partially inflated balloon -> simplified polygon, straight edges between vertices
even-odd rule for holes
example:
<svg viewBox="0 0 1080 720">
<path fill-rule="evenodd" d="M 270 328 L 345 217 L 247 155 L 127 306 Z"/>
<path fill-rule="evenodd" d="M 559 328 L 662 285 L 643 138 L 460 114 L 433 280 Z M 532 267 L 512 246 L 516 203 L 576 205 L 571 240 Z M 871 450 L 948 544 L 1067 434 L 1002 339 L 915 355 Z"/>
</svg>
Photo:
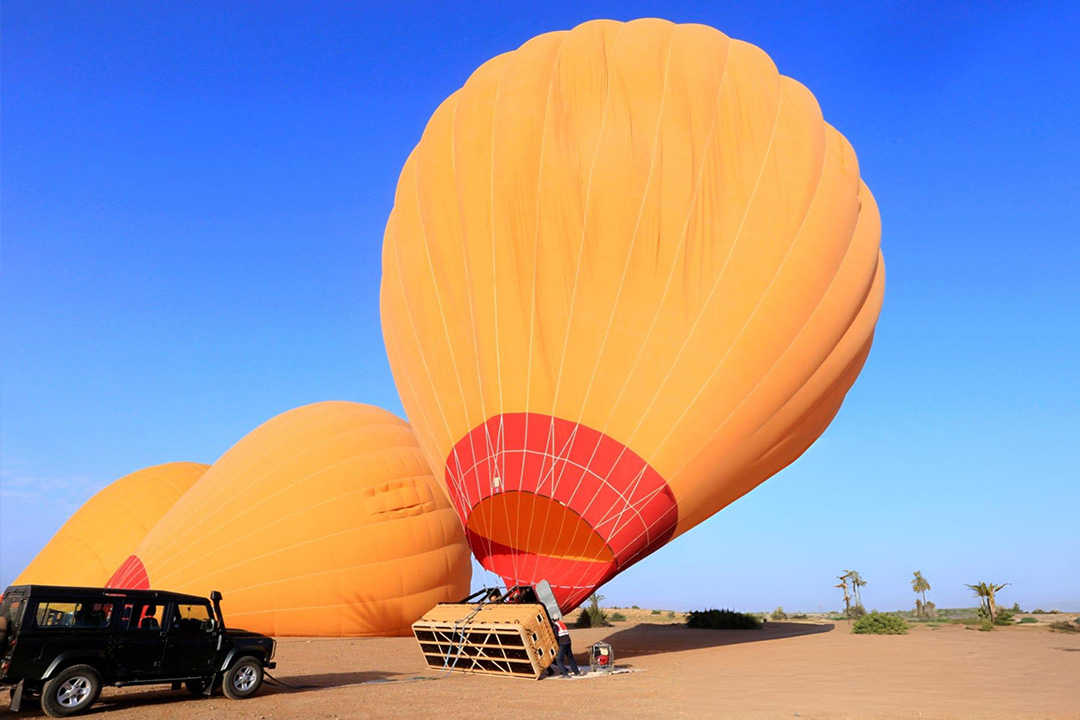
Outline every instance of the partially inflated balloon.
<svg viewBox="0 0 1080 720">
<path fill-rule="evenodd" d="M 112 578 L 111 587 L 148 587 L 204 595 L 219 589 L 227 624 L 274 635 L 352 636 L 406 634 L 414 620 L 436 603 L 460 598 L 468 593 L 471 570 L 469 553 L 456 515 L 434 481 L 408 424 L 385 410 L 355 403 L 325 402 L 298 408 L 271 419 L 230 448 L 161 520 Z"/>
<path fill-rule="evenodd" d="M 185 462 L 177 462 L 145 468 L 118 479 L 90 498 L 57 532 L 13 583 L 102 587 L 119 564 L 129 556 L 150 530 L 178 499 L 208 469 L 207 465 Z"/>
<path fill-rule="evenodd" d="M 564 610 L 575 607 L 600 584 L 724 507 L 796 459 L 827 427 L 867 358 L 883 293 L 879 214 L 848 142 L 823 120 L 816 100 L 801 84 L 780 75 L 764 51 L 707 27 L 643 19 L 625 24 L 603 20 L 539 37 L 483 65 L 437 109 L 402 171 L 383 247 L 382 320 L 388 355 L 408 415 L 432 466 L 441 470 L 476 557 L 511 583 L 549 579 Z"/>
</svg>

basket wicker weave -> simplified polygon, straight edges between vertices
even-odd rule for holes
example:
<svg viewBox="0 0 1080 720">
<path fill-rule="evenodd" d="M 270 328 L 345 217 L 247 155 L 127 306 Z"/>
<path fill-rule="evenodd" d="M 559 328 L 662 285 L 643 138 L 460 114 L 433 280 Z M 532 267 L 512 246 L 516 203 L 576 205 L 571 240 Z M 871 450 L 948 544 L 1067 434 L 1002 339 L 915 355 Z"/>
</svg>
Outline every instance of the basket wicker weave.
<svg viewBox="0 0 1080 720">
<path fill-rule="evenodd" d="M 437 605 L 411 626 L 426 663 L 432 669 L 464 673 L 478 673 L 537 679 L 553 662 L 557 653 L 557 643 L 544 606 L 539 604 L 506 604 L 480 605 L 444 603 Z"/>
</svg>

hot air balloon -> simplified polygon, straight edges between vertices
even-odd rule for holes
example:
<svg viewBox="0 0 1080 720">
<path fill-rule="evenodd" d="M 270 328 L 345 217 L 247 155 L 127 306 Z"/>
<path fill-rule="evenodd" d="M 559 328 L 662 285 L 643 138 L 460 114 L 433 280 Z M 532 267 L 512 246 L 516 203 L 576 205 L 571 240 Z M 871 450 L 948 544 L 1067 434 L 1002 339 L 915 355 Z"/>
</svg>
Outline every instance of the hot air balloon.
<svg viewBox="0 0 1080 720">
<path fill-rule="evenodd" d="M 130 555 L 150 530 L 185 491 L 193 485 L 209 466 L 190 462 L 176 462 L 144 468 L 114 481 L 89 499 L 58 531 L 13 583 L 102 587 L 119 564 Z"/>
<path fill-rule="evenodd" d="M 110 578 L 109 587 L 164 589 L 207 596 L 213 589 L 223 592 L 222 608 L 228 625 L 273 635 L 349 636 L 408 634 L 412 622 L 437 602 L 459 599 L 468 593 L 471 571 L 470 555 L 454 510 L 437 487 L 408 424 L 384 409 L 348 402 L 323 402 L 290 410 L 261 425 L 227 451 L 160 521 Z"/>
<path fill-rule="evenodd" d="M 564 611 L 572 609 L 604 582 L 734 501 L 799 457 L 829 424 L 865 362 L 883 299 L 879 212 L 848 141 L 825 121 L 809 90 L 779 73 L 764 51 L 705 26 L 641 20 L 627 23 L 597 21 L 538 37 L 487 62 L 438 107 L 402 169 L 384 239 L 381 315 L 388 356 L 406 411 L 430 464 L 439 470 L 478 561 L 513 584 L 549 580 Z"/>
</svg>

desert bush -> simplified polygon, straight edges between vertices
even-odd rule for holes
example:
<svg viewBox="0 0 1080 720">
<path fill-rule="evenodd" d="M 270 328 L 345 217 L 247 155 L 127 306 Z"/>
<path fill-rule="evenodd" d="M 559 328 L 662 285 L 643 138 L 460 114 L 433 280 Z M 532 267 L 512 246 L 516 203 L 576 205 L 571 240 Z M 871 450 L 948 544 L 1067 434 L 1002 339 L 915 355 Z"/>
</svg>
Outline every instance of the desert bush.
<svg viewBox="0 0 1080 720">
<path fill-rule="evenodd" d="M 925 603 L 920 599 L 916 599 L 916 604 L 915 617 L 922 619 L 933 619 L 937 617 L 936 605 L 931 601 L 926 601 Z"/>
<path fill-rule="evenodd" d="M 621 622 L 626 621 L 626 617 L 623 613 L 619 612 L 613 612 L 609 617 L 610 621 L 615 622 Z"/>
<path fill-rule="evenodd" d="M 1056 621 L 1049 624 L 1049 628 L 1053 631 L 1071 633 L 1080 633 L 1080 624 L 1072 624 L 1066 621 Z"/>
<path fill-rule="evenodd" d="M 675 618 L 676 614 L 674 611 L 668 611 L 667 616 L 667 617 L 671 618 Z"/>
<path fill-rule="evenodd" d="M 638 610 L 641 608 L 637 605 L 633 605 L 632 604 L 631 609 Z"/>
<path fill-rule="evenodd" d="M 761 623 L 752 615 L 727 609 L 711 609 L 699 611 L 692 611 L 688 614 L 687 627 L 692 628 L 719 629 L 761 629 Z"/>
<path fill-rule="evenodd" d="M 788 614 L 783 610 L 782 606 L 778 606 L 771 614 L 771 619 L 775 621 L 785 620 L 788 619 Z"/>
<path fill-rule="evenodd" d="M 654 615 L 660 615 L 662 611 L 661 610 L 653 609 L 655 610 L 651 610 L 651 614 Z"/>
<path fill-rule="evenodd" d="M 1047 614 L 1045 610 L 1038 608 L 1037 608 L 1032 611 L 1032 614 Z"/>
<path fill-rule="evenodd" d="M 1019 624 L 1026 624 L 1039 623 L 1038 619 L 1031 617 L 1025 617 L 1019 620 Z"/>
<path fill-rule="evenodd" d="M 905 634 L 908 629 L 907 623 L 901 618 L 895 615 L 880 613 L 875 611 L 865 615 L 855 622 L 852 627 L 852 632 L 858 634 Z"/>
<path fill-rule="evenodd" d="M 994 624 L 1004 626 L 1013 624 L 1014 611 L 1009 609 L 999 608 L 994 619 Z"/>
<path fill-rule="evenodd" d="M 847 614 L 849 619 L 858 619 L 867 615 L 867 612 L 864 606 L 860 604 L 855 604 L 850 607 Z"/>
<path fill-rule="evenodd" d="M 994 631 L 994 625 L 991 621 L 987 620 L 983 620 L 981 624 L 978 626 L 978 630 L 983 632 L 990 631 Z"/>
<path fill-rule="evenodd" d="M 808 619 L 808 615 L 804 613 L 797 613 L 790 615 L 791 619 L 801 620 Z"/>
<path fill-rule="evenodd" d="M 581 612 L 575 624 L 579 628 L 604 627 L 610 625 L 607 613 L 598 605 L 604 597 L 595 593 L 590 596 L 588 605 L 582 608 Z"/>
</svg>

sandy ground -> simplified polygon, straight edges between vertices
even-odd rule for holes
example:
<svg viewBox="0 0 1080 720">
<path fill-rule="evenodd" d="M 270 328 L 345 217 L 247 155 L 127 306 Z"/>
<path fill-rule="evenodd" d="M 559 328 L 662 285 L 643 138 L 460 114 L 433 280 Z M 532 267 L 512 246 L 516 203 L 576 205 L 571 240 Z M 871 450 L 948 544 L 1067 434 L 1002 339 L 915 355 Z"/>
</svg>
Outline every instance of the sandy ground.
<svg viewBox="0 0 1080 720">
<path fill-rule="evenodd" d="M 138 720 L 244 718 L 254 720 L 316 718 L 568 718 L 804 718 L 809 720 L 947 718 L 1079 719 L 1080 715 L 1080 634 L 1050 633 L 1045 626 L 1026 625 L 981 632 L 954 625 L 914 628 L 905 636 L 863 636 L 851 634 L 847 623 L 769 622 L 762 631 L 709 631 L 656 622 L 630 621 L 611 628 L 572 631 L 580 662 L 591 643 L 604 638 L 615 647 L 618 665 L 637 671 L 621 675 L 535 681 L 426 673 L 412 638 L 344 639 L 281 639 L 274 676 L 303 690 L 288 691 L 267 686 L 250 700 L 195 699 L 183 691 L 152 689 L 107 689 L 88 717 Z"/>
</svg>

